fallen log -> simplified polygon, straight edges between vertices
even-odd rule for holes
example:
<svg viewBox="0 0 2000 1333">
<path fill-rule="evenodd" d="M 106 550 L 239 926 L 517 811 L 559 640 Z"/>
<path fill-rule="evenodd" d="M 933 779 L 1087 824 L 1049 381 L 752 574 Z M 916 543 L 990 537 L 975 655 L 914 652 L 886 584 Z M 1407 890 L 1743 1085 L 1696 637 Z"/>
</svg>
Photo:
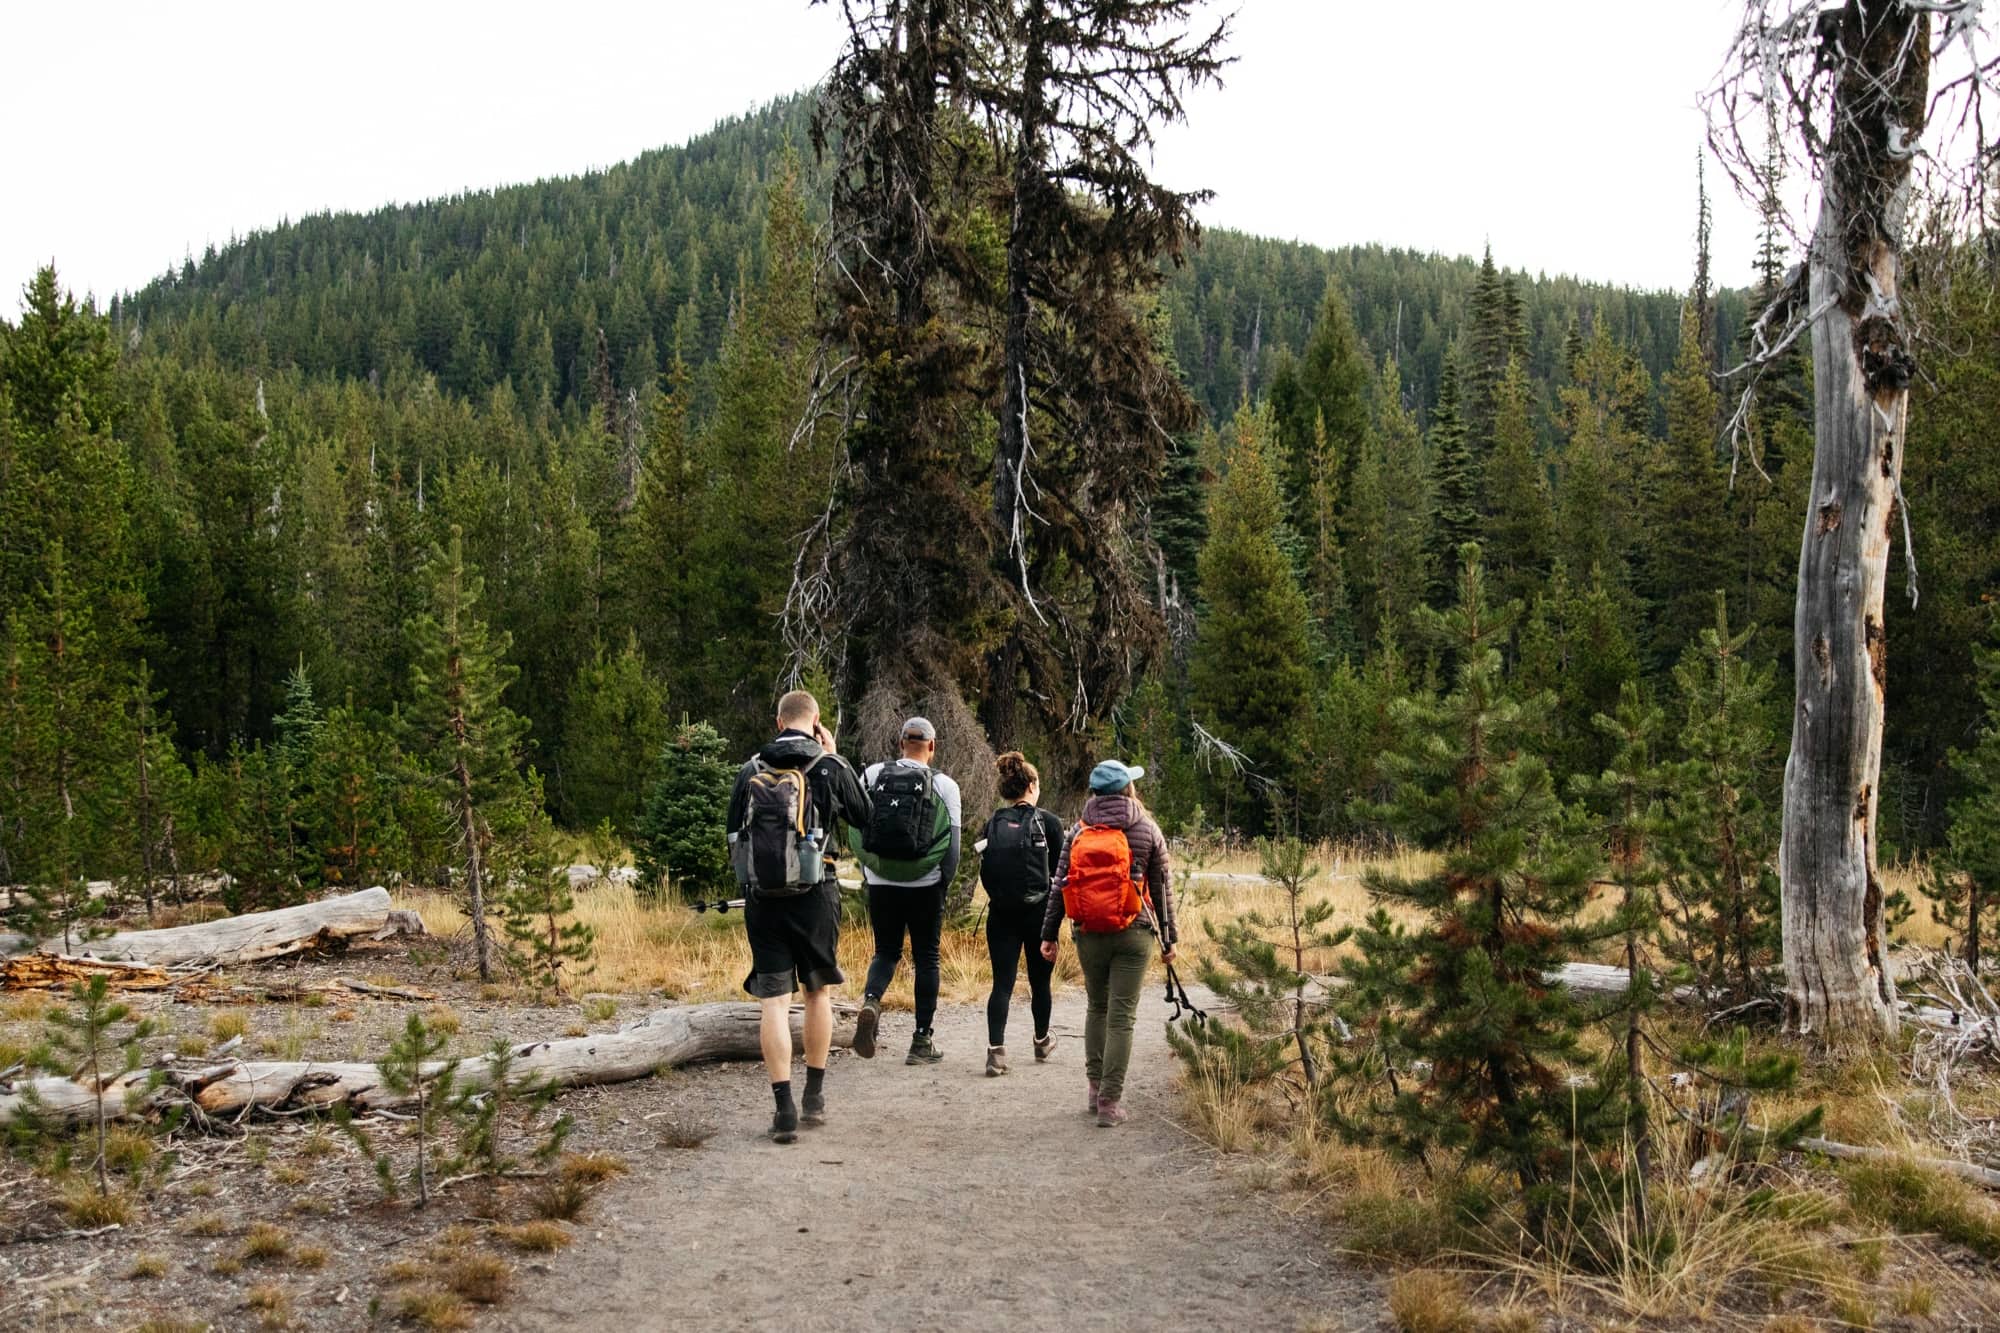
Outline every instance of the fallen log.
<svg viewBox="0 0 2000 1333">
<path fill-rule="evenodd" d="M 1587 997 L 1615 997 L 1624 993 L 1629 983 L 1628 974 L 1623 966 L 1571 962 L 1550 975 L 1552 980 L 1560 980 L 1572 994 Z M 1922 1026 L 1940 1029 L 1950 1029 L 1986 1021 L 1975 1015 L 1961 1014 L 1951 1010 L 1899 1001 L 1897 1007 L 1903 1017 Z M 1698 1003 L 1702 993 L 1695 987 L 1678 987 L 1667 993 L 1667 999 L 1677 1003 Z"/>
<path fill-rule="evenodd" d="M 749 1002 L 725 1002 L 659 1010 L 613 1033 L 520 1044 L 513 1048 L 507 1085 L 519 1090 L 572 1087 L 627 1081 L 688 1063 L 760 1058 L 759 1007 Z M 107 1099 L 121 1116 L 141 1113 L 166 1096 L 181 1095 L 210 1116 L 231 1117 L 258 1111 L 283 1112 L 347 1105 L 359 1112 L 400 1107 L 414 1099 L 387 1089 L 377 1064 L 353 1062 L 261 1061 L 227 1063 L 190 1071 L 167 1071 L 166 1086 L 128 1100 L 125 1084 L 114 1084 Z M 49 1119 L 79 1120 L 95 1113 L 89 1089 L 65 1078 L 27 1080 L 0 1097 L 0 1126 L 32 1107 Z M 475 1089 L 491 1084 L 491 1055 L 460 1061 L 454 1077 L 458 1087 Z M 855 1008 L 836 1006 L 834 1044 L 851 1047 Z M 803 1008 L 791 1009 L 795 1046 L 802 1038 Z M 443 1061 L 426 1064 L 426 1077 L 435 1077 L 444 1067 Z M 148 1075 L 141 1072 L 132 1087 L 142 1089 Z"/>
<path fill-rule="evenodd" d="M 44 948 L 71 956 L 137 962 L 169 967 L 192 964 L 235 965 L 281 956 L 382 930 L 389 920 L 390 895 L 379 886 L 340 896 L 280 909 L 171 928 L 125 932 L 79 943 L 74 949 L 64 950 L 52 942 Z"/>
<path fill-rule="evenodd" d="M 57 989 L 88 981 L 95 976 L 104 976 L 113 990 L 156 990 L 172 986 L 176 980 L 164 969 L 144 964 L 35 952 L 0 962 L 0 990 Z"/>
<path fill-rule="evenodd" d="M 2000 1189 L 2000 1172 L 1974 1163 L 1958 1159 L 1917 1156 L 1884 1148 L 1847 1144 L 1819 1138 L 1800 1138 L 1797 1143 L 1800 1149 L 1840 1160 L 1907 1161 L 1921 1167 L 1953 1175 L 1989 1189 Z"/>
</svg>

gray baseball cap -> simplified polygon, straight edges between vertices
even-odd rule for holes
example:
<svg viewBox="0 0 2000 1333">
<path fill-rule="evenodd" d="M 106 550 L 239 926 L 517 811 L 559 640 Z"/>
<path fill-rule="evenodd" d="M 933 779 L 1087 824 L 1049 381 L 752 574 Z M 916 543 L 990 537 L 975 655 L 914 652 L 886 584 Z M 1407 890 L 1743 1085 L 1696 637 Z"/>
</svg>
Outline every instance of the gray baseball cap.
<svg viewBox="0 0 2000 1333">
<path fill-rule="evenodd" d="M 934 725 L 927 719 L 919 716 L 909 718 L 902 726 L 901 734 L 904 739 L 917 739 L 934 742 L 937 734 Z"/>
</svg>

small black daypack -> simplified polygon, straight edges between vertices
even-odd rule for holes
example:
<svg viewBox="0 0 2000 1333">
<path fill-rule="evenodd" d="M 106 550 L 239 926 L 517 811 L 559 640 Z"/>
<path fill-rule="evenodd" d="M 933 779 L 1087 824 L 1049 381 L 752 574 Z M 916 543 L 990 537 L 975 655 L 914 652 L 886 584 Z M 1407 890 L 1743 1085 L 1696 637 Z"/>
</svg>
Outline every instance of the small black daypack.
<svg viewBox="0 0 2000 1333">
<path fill-rule="evenodd" d="M 890 760 L 882 765 L 868 788 L 872 806 L 871 818 L 862 836 L 863 851 L 888 861 L 918 861 L 929 855 L 936 840 L 935 784 L 931 769 Z"/>
<path fill-rule="evenodd" d="M 998 906 L 1033 906 L 1045 903 L 1050 890 L 1052 854 L 1043 813 L 1032 805 L 1017 805 L 994 813 L 985 832 L 986 846 L 981 855 L 980 880 L 991 902 Z"/>
<path fill-rule="evenodd" d="M 818 825 L 807 776 L 802 770 L 772 768 L 759 759 L 746 783 L 745 813 L 731 848 L 739 885 L 760 897 L 793 897 L 819 887 L 823 872 L 826 833 Z"/>
</svg>

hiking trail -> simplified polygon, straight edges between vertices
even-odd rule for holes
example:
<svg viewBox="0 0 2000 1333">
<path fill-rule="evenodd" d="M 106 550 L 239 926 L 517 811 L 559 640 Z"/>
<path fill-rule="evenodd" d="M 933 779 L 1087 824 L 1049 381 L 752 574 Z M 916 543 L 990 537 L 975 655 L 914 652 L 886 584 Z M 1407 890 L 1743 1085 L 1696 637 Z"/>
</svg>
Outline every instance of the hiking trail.
<svg viewBox="0 0 2000 1333">
<path fill-rule="evenodd" d="M 676 1072 L 675 1104 L 713 1135 L 698 1150 L 655 1149 L 597 1198 L 576 1247 L 547 1261 L 549 1272 L 480 1324 L 512 1330 L 790 1329 L 806 1330 L 993 1329 L 1372 1329 L 1384 1326 L 1381 1277 L 1334 1254 L 1318 1225 L 1288 1216 L 1282 1196 L 1248 1190 L 1205 1145 L 1171 1122 L 1174 1064 L 1162 1031 L 1167 1012 L 1156 979 L 1144 990 L 1126 1099 L 1134 1119 L 1118 1129 L 1098 1129 L 1084 1110 L 1081 992 L 1058 992 L 1053 1029 L 1060 1039 L 1048 1063 L 1034 1063 L 1026 1003 L 1018 995 L 1009 1035 L 1010 1075 L 984 1077 L 984 1008 L 941 1006 L 935 1028 L 945 1061 L 932 1067 L 904 1065 L 911 1023 L 908 1011 L 884 1014 L 882 1049 L 871 1062 L 836 1050 L 828 1075 L 829 1123 L 782 1147 L 766 1140 L 772 1102 L 762 1072 L 742 1063 Z"/>
</svg>

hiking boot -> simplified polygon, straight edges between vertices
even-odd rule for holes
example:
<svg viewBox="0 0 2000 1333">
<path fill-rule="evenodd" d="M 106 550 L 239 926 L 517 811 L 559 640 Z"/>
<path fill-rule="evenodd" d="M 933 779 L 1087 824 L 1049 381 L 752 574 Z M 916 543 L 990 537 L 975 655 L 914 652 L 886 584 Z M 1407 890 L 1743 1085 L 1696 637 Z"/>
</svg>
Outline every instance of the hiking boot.
<svg viewBox="0 0 2000 1333">
<path fill-rule="evenodd" d="M 803 1095 L 800 1105 L 799 1123 L 806 1127 L 822 1127 L 826 1121 L 826 1106 L 824 1094 L 808 1092 Z"/>
<path fill-rule="evenodd" d="M 1096 1113 L 1096 1123 L 1098 1127 L 1114 1127 L 1124 1123 L 1129 1118 L 1128 1113 L 1117 1100 L 1102 1099 L 1097 1102 Z"/>
<path fill-rule="evenodd" d="M 857 1018 L 852 1047 L 854 1053 L 862 1058 L 872 1058 L 876 1051 L 876 1039 L 879 1025 L 881 1009 L 879 999 L 870 998 L 866 1000 Z"/>
<path fill-rule="evenodd" d="M 943 1058 L 942 1053 L 935 1044 L 929 1030 L 921 1030 L 913 1034 L 911 1045 L 906 1061 L 906 1065 L 935 1064 Z"/>
<path fill-rule="evenodd" d="M 1097 1114 L 1099 1107 L 1099 1084 L 1097 1080 L 1091 1078 L 1088 1082 L 1088 1103 L 1086 1109 L 1086 1114 L 1092 1116 Z"/>
<path fill-rule="evenodd" d="M 1036 1062 L 1046 1062 L 1053 1050 L 1056 1043 L 1052 1033 L 1034 1038 L 1033 1045 L 1034 1055 Z"/>
<path fill-rule="evenodd" d="M 997 1077 L 1005 1074 L 1009 1071 L 1004 1046 L 990 1046 L 987 1054 L 985 1072 L 987 1077 Z"/>
<path fill-rule="evenodd" d="M 769 1136 L 774 1143 L 789 1144 L 798 1140 L 799 1114 L 795 1109 L 788 1108 L 774 1112 Z"/>
</svg>

